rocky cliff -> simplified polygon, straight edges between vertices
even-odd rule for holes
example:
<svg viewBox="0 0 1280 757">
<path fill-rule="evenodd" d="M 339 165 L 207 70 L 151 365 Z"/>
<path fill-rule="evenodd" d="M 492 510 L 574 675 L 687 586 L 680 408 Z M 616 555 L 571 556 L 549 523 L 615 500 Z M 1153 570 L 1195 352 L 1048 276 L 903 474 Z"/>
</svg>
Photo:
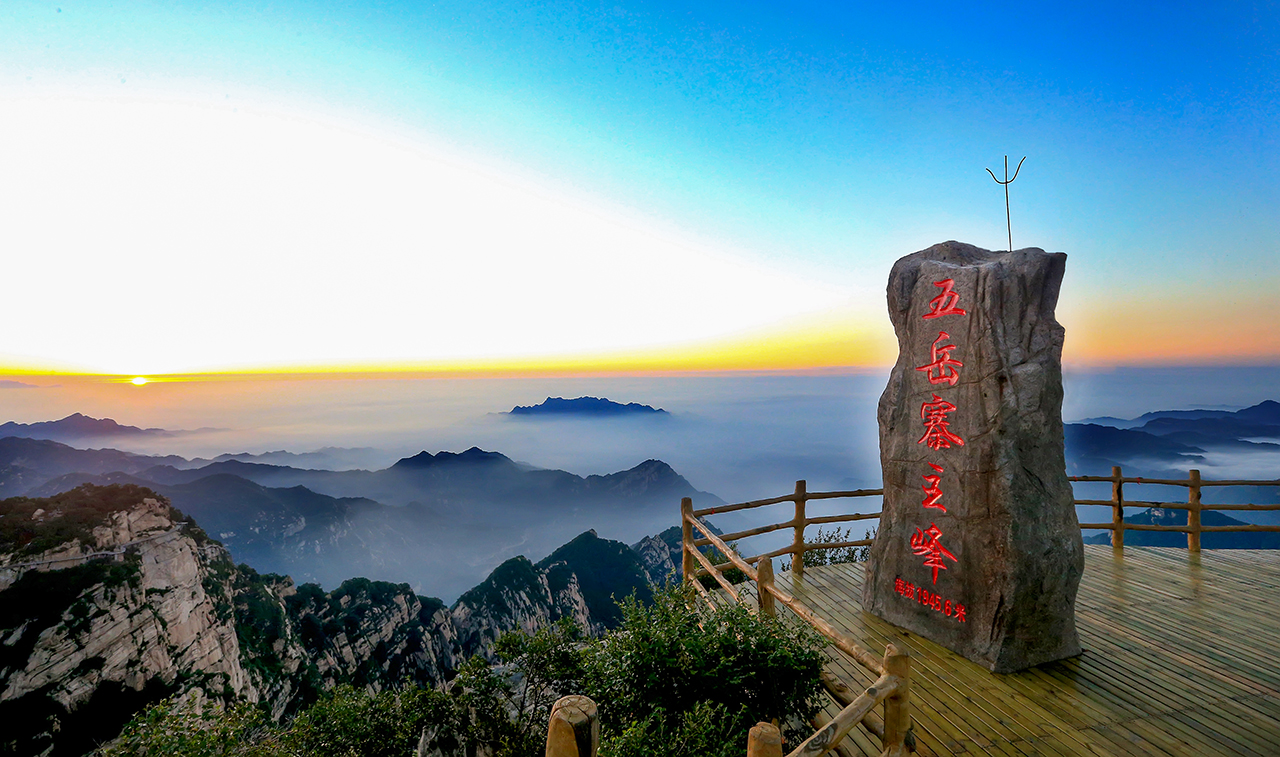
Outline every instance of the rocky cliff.
<svg viewBox="0 0 1280 757">
<path fill-rule="evenodd" d="M 141 488 L 123 487 L 104 493 L 82 488 L 48 500 L 7 499 L 0 508 L 0 650 L 0 722 L 6 722 L 0 751 L 37 754 L 50 750 L 58 733 L 58 753 L 80 754 L 110 736 L 137 706 L 181 688 L 196 686 L 230 696 L 253 696 L 253 683 L 244 666 L 230 598 L 231 563 L 225 551 L 194 528 L 184 532 L 179 513 Z"/>
<path fill-rule="evenodd" d="M 495 638 L 512 629 L 533 630 L 567 616 L 592 634 L 612 623 L 612 594 L 648 591 L 649 574 L 627 546 L 585 533 L 536 565 L 522 557 L 510 559 L 450 608 L 438 600 L 416 595 L 408 585 L 353 578 L 328 594 L 315 584 L 295 585 L 291 578 L 234 565 L 224 548 L 152 491 L 133 485 L 85 486 L 46 499 L 11 498 L 0 503 L 0 721 L 7 724 L 0 738 L 0 753 L 78 755 L 109 739 L 142 706 L 175 693 L 262 703 L 277 720 L 342 682 L 373 692 L 411 680 L 424 685 L 442 684 L 470 654 L 490 655 Z"/>
</svg>

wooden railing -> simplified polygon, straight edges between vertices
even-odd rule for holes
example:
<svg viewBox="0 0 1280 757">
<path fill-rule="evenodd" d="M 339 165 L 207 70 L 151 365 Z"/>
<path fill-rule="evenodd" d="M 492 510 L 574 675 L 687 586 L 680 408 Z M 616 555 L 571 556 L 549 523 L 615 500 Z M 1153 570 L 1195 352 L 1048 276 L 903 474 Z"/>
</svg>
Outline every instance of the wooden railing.
<svg viewBox="0 0 1280 757">
<path fill-rule="evenodd" d="M 1202 526 L 1201 515 L 1203 511 L 1280 511 L 1280 504 L 1265 505 L 1253 504 L 1227 504 L 1207 505 L 1202 503 L 1202 488 L 1228 486 L 1280 486 L 1280 480 L 1267 481 L 1245 480 L 1202 480 L 1199 470 L 1191 469 L 1187 480 L 1158 479 L 1139 477 L 1123 477 L 1121 466 L 1114 466 L 1110 477 L 1088 476 L 1073 476 L 1068 479 L 1074 482 L 1109 482 L 1113 485 L 1111 500 L 1075 500 L 1075 505 L 1110 506 L 1113 510 L 1111 523 L 1080 523 L 1081 529 L 1103 529 L 1111 531 L 1111 544 L 1116 549 L 1123 549 L 1125 530 L 1145 531 L 1186 532 L 1189 553 L 1198 553 L 1201 549 L 1201 534 L 1208 532 L 1280 532 L 1280 525 Z M 1124 500 L 1124 487 L 1126 483 L 1140 485 L 1150 484 L 1188 487 L 1187 503 Z M 1187 523 L 1181 526 L 1125 523 L 1124 518 L 1125 506 L 1132 507 L 1187 510 Z"/>
<path fill-rule="evenodd" d="M 804 542 L 806 526 L 859 521 L 880 518 L 880 513 L 857 513 L 817 517 L 806 517 L 806 503 L 810 501 L 883 495 L 883 489 L 867 489 L 826 492 L 807 492 L 806 480 L 796 481 L 794 494 L 766 499 L 694 510 L 690 498 L 682 499 L 682 536 L 685 547 L 682 566 L 685 577 L 699 573 L 705 576 L 711 567 L 721 571 L 732 566 L 728 561 L 715 566 L 706 566 L 700 571 L 694 563 L 700 553 L 696 548 L 715 543 L 707 537 L 696 538 L 693 534 L 694 519 L 706 516 L 762 507 L 790 501 L 794 503 L 794 519 L 787 521 L 719 536 L 722 541 L 727 542 L 789 528 L 793 529 L 793 539 L 790 546 L 742 559 L 751 565 L 762 559 L 788 554 L 792 555 L 792 572 L 803 575 L 803 554 L 808 551 L 867 546 L 871 543 L 870 539 L 840 542 L 812 544 Z M 691 543 L 694 549 L 688 548 Z"/>
<path fill-rule="evenodd" d="M 771 617 L 776 614 L 776 604 L 780 602 L 859 664 L 880 677 L 857 697 L 834 690 L 833 694 L 845 707 L 788 755 L 814 757 L 830 752 L 859 722 L 881 740 L 885 754 L 905 754 L 910 740 L 909 689 L 910 657 L 890 643 L 881 658 L 872 654 L 774 583 L 773 557 L 790 553 L 792 575 L 803 576 L 804 553 L 815 550 L 867 546 L 871 540 L 810 544 L 804 541 L 805 529 L 811 525 L 849 522 L 877 518 L 881 513 L 807 517 L 806 502 L 815 500 L 881 495 L 883 490 L 865 490 L 807 493 L 806 481 L 797 481 L 793 495 L 695 510 L 689 497 L 682 500 L 682 564 L 684 580 L 696 588 L 706 602 L 715 606 L 709 594 L 697 579 L 698 575 L 709 575 L 736 601 L 741 598 L 737 589 L 724 575 L 725 569 L 737 569 L 756 584 L 759 611 Z M 718 536 L 701 518 L 710 515 L 768 506 L 790 501 L 795 505 L 793 520 Z M 789 528 L 794 530 L 792 543 L 784 548 L 746 558 L 739 556 L 727 542 Z M 772 726 L 763 723 L 754 728 L 748 750 L 749 757 L 781 756 L 780 743 Z M 717 565 L 700 549 L 709 544 L 726 557 L 727 562 Z M 884 704 L 884 717 L 877 716 L 873 709 Z M 828 679 L 829 690 L 837 687 Z"/>
<path fill-rule="evenodd" d="M 708 575 L 737 602 L 742 596 L 724 573 L 735 568 L 756 584 L 759 611 L 772 616 L 779 601 L 865 668 L 881 677 L 858 697 L 831 676 L 824 677 L 824 685 L 845 708 L 789 756 L 826 754 L 859 722 L 880 739 L 889 754 L 903 753 L 909 742 L 909 657 L 889 644 L 883 658 L 877 657 L 812 612 L 808 607 L 773 583 L 773 557 L 790 554 L 792 575 L 803 576 L 805 553 L 818 550 L 869 546 L 872 540 L 806 543 L 805 530 L 808 526 L 879 519 L 881 512 L 808 517 L 805 506 L 808 501 L 883 495 L 883 488 L 809 493 L 805 481 L 797 481 L 793 494 L 695 510 L 689 497 L 681 501 L 683 576 L 710 605 L 715 603 L 698 578 Z M 1072 482 L 1112 482 L 1111 500 L 1075 499 L 1075 506 L 1112 506 L 1112 523 L 1080 523 L 1082 529 L 1110 529 L 1114 548 L 1123 549 L 1125 530 L 1187 532 L 1189 552 L 1199 553 L 1202 532 L 1280 532 L 1280 525 L 1203 526 L 1200 519 L 1202 511 L 1277 511 L 1280 505 L 1237 504 L 1205 505 L 1201 498 L 1201 488 L 1224 486 L 1280 486 L 1280 481 L 1231 480 L 1203 481 L 1198 470 L 1191 470 L 1186 481 L 1124 476 L 1117 465 L 1110 476 L 1070 476 Z M 790 520 L 731 533 L 715 534 L 702 517 L 780 504 L 792 501 L 795 513 Z M 1125 483 L 1187 486 L 1187 503 L 1124 500 Z M 1173 526 L 1124 523 L 1124 507 L 1184 509 L 1188 514 L 1187 525 Z M 739 556 L 729 542 L 791 528 L 794 536 L 788 546 L 747 557 Z M 762 724 L 752 731 L 753 742 L 748 755 L 782 755 L 770 725 Z M 716 564 L 702 549 L 712 545 L 727 561 Z M 872 710 L 880 703 L 886 704 L 883 721 Z"/>
</svg>

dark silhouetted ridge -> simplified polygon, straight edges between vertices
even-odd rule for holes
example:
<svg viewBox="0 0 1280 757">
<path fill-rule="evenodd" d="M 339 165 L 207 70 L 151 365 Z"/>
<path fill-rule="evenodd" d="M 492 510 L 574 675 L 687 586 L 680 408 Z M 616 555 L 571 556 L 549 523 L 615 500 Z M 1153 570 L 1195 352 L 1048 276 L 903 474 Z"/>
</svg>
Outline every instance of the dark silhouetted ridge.
<svg viewBox="0 0 1280 757">
<path fill-rule="evenodd" d="M 507 414 L 518 416 L 568 416 L 601 417 L 640 415 L 649 416 L 668 415 L 667 411 L 647 405 L 636 403 L 621 404 L 604 398 L 590 397 L 571 398 L 549 397 L 540 404 L 531 406 L 516 406 Z"/>
</svg>

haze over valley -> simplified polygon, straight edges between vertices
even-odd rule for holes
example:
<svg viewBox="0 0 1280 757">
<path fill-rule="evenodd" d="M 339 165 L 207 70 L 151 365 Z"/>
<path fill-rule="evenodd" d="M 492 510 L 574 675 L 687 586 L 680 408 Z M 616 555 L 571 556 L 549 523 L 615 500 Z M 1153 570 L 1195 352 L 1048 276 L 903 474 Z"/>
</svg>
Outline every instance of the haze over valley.
<svg viewBox="0 0 1280 757">
<path fill-rule="evenodd" d="M 236 561 L 331 587 L 353 576 L 410 583 L 415 591 L 451 601 L 510 557 L 523 554 L 537 561 L 588 528 L 629 545 L 676 525 L 679 498 L 691 495 L 699 505 L 780 495 L 803 477 L 812 491 L 880 486 L 874 410 L 883 378 L 869 373 L 848 375 L 472 381 L 383 380 L 354 405 L 363 412 L 345 423 L 324 410 L 327 382 L 292 382 L 293 402 L 273 405 L 254 426 L 253 408 L 166 420 L 120 407 L 64 417 L 33 419 L 41 404 L 56 407 L 61 386 L 0 391 L 13 420 L 0 427 L 0 495 L 47 496 L 83 483 L 134 483 L 155 489 L 227 545 Z M 1107 474 L 1115 464 L 1131 475 L 1180 476 L 1195 466 L 1207 477 L 1275 478 L 1280 468 L 1280 408 L 1257 389 L 1275 369 L 1229 368 L 1067 375 L 1067 461 L 1070 474 Z M 1238 501 L 1274 502 L 1275 493 L 1264 489 L 1212 492 Z M 178 398 L 197 387 L 174 384 L 142 387 Z M 730 514 L 716 521 L 725 529 L 753 526 Z M 813 505 L 819 513 L 851 506 L 842 501 Z M 1248 520 L 1273 523 L 1274 513 L 1260 513 Z M 875 510 L 877 501 L 853 501 L 859 509 Z M 1152 491 L 1150 498 L 1172 498 L 1186 494 Z M 1094 496 L 1086 485 L 1077 485 L 1080 496 Z"/>
</svg>

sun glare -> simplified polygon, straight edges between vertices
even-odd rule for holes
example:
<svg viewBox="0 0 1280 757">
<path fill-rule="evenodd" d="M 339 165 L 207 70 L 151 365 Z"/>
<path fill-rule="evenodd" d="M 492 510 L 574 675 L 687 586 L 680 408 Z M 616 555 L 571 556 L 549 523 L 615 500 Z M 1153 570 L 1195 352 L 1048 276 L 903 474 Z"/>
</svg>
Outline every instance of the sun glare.
<svg viewBox="0 0 1280 757">
<path fill-rule="evenodd" d="M 33 294 L 64 278 L 62 265 L 80 266 L 56 320 L 5 334 L 4 353 L 42 361 L 72 361 L 88 370 L 123 375 L 136 366 L 158 374 L 310 363 L 343 364 L 455 361 L 658 348 L 668 344 L 715 339 L 838 306 L 850 297 L 847 288 L 801 279 L 764 268 L 618 208 L 467 161 L 443 148 L 289 114 L 198 107 L 176 101 L 1 98 L 0 144 L 24 144 L 24 150 L 5 157 L 5 180 L 0 186 L 6 245 L 25 253 L 6 263 L 5 274 L 28 285 L 5 295 L 12 309 L 42 306 Z M 109 291 L 151 291 L 170 316 L 155 322 L 145 334 L 118 335 L 93 314 Z M 59 221 L 68 206 L 83 216 L 75 225 Z M 429 324 L 449 324 L 422 339 Z"/>
<path fill-rule="evenodd" d="M 142 386 L 148 383 L 148 379 L 144 377 L 138 376 L 140 377 L 134 377 L 131 381 L 132 384 L 138 386 Z"/>
</svg>

